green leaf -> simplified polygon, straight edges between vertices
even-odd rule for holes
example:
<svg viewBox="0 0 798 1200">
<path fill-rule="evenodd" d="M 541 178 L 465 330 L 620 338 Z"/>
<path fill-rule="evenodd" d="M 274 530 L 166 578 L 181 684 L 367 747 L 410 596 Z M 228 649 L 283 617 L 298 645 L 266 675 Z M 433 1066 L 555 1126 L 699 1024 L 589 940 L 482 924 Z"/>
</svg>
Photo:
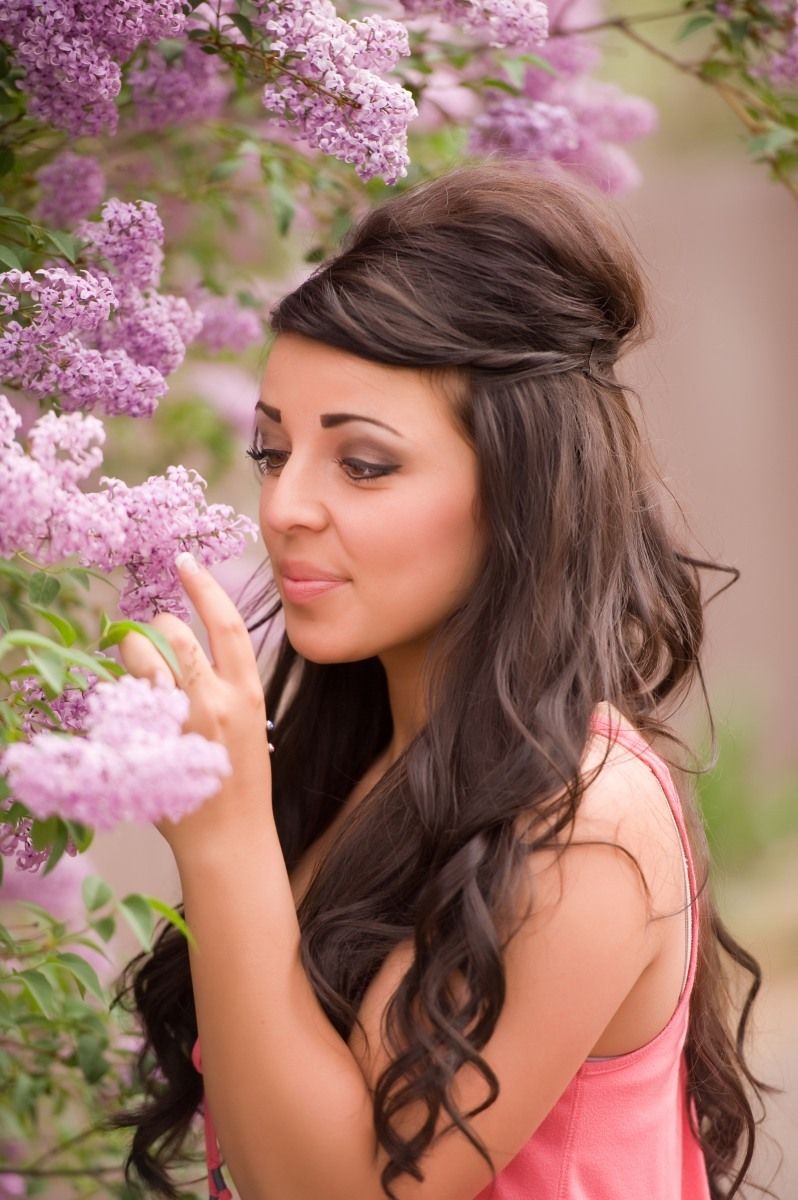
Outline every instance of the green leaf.
<svg viewBox="0 0 798 1200">
<path fill-rule="evenodd" d="M 157 41 L 157 48 L 167 63 L 171 63 L 183 57 L 185 46 L 183 41 L 179 39 L 164 38 Z"/>
<path fill-rule="evenodd" d="M 5 246 L 0 246 L 0 264 L 7 268 L 21 270 L 22 266 L 21 262 L 16 252 L 9 247 Z"/>
<path fill-rule="evenodd" d="M 196 946 L 196 942 L 192 933 L 182 916 L 174 909 L 164 902 L 157 898 L 149 896 L 144 897 L 149 906 L 165 918 L 183 934 L 191 945 Z"/>
<path fill-rule="evenodd" d="M 32 666 L 34 667 L 41 678 L 56 694 L 61 694 L 65 685 L 65 665 L 63 661 L 56 653 L 46 647 L 41 649 L 28 648 L 28 657 Z"/>
<path fill-rule="evenodd" d="M 59 818 L 54 839 L 53 839 L 51 851 L 42 874 L 44 876 L 51 873 L 65 852 L 68 841 L 68 831 L 66 825 L 63 820 Z"/>
<path fill-rule="evenodd" d="M 94 839 L 94 830 L 87 826 L 75 821 L 66 821 L 65 823 L 70 837 L 75 845 L 79 853 L 81 854 L 88 850 Z"/>
<path fill-rule="evenodd" d="M 9 173 L 13 168 L 15 164 L 15 155 L 12 149 L 8 146 L 4 146 L 0 145 L 0 175 Z"/>
<path fill-rule="evenodd" d="M 59 614 L 33 603 L 34 610 L 54 627 L 63 641 L 64 645 L 69 646 L 73 645 L 77 637 L 77 633 L 70 621 L 66 619 Z"/>
<path fill-rule="evenodd" d="M 223 161 L 217 164 L 211 170 L 208 175 L 209 182 L 219 182 L 229 178 L 237 172 L 243 166 L 241 159 L 235 158 Z"/>
<path fill-rule="evenodd" d="M 8 631 L 10 627 L 10 622 L 7 610 L 4 604 L 0 600 L 0 628 L 4 631 Z"/>
<path fill-rule="evenodd" d="M 30 226 L 32 223 L 29 217 L 18 211 L 7 207 L 0 206 L 0 220 L 12 221 Z"/>
<path fill-rule="evenodd" d="M 250 42 L 253 40 L 253 28 L 250 20 L 245 16 L 239 13 L 229 14 L 229 19 Z"/>
<path fill-rule="evenodd" d="M 749 140 L 747 147 L 749 155 L 771 155 L 791 144 L 798 138 L 798 132 L 783 126 L 779 126 Z"/>
<path fill-rule="evenodd" d="M 45 649 L 59 656 L 66 664 L 80 666 L 101 678 L 110 681 L 125 673 L 125 668 L 111 660 L 90 655 L 74 647 L 59 646 L 44 635 L 32 630 L 13 630 L 0 637 L 0 659 L 11 650 L 18 647 Z"/>
<path fill-rule="evenodd" d="M 558 76 L 560 72 L 554 65 L 544 58 L 533 53 L 526 53 L 518 56 L 518 61 L 526 63 L 554 76 Z"/>
<path fill-rule="evenodd" d="M 120 909 L 145 950 L 149 951 L 152 946 L 152 932 L 156 921 L 152 910 L 144 897 L 137 894 L 130 894 L 120 901 Z"/>
<path fill-rule="evenodd" d="M 35 604 L 46 606 L 57 596 L 61 586 L 60 582 L 56 576 L 42 571 L 37 571 L 29 579 L 28 588 L 31 600 Z"/>
<path fill-rule="evenodd" d="M 77 1038 L 76 1048 L 78 1065 L 88 1083 L 93 1084 L 99 1081 L 109 1070 L 109 1064 L 104 1056 L 104 1052 L 107 1047 L 107 1039 L 93 1034 L 84 1034 Z"/>
<path fill-rule="evenodd" d="M 86 907 L 89 912 L 96 912 L 112 899 L 113 893 L 109 885 L 100 877 L 93 875 L 89 875 L 82 881 L 82 896 Z"/>
<path fill-rule="evenodd" d="M 90 589 L 90 579 L 89 572 L 81 568 L 70 568 L 65 572 L 69 575 L 81 586 L 87 591 Z"/>
<path fill-rule="evenodd" d="M 519 93 L 519 87 L 508 81 L 497 77 L 488 76 L 473 82 L 473 84 L 469 81 L 464 81 L 463 86 L 473 87 L 474 90 L 480 91 L 484 88 L 500 90 L 516 97 Z"/>
<path fill-rule="evenodd" d="M 44 819 L 34 819 L 31 826 L 31 841 L 33 848 L 40 851 L 46 849 L 51 843 L 56 835 L 59 820 L 58 816 L 54 815 Z"/>
<path fill-rule="evenodd" d="M 45 1017 L 52 1020 L 56 1012 L 54 991 L 47 979 L 41 972 L 35 969 L 30 969 L 13 974 L 12 978 L 20 981 Z"/>
<path fill-rule="evenodd" d="M 107 916 L 94 921 L 90 922 L 91 926 L 97 933 L 101 937 L 104 942 L 108 942 L 114 934 L 116 929 L 116 923 L 113 917 Z"/>
<path fill-rule="evenodd" d="M 680 41 L 690 36 L 698 30 L 714 23 L 716 18 L 712 15 L 706 14 L 699 14 L 690 18 L 676 35 L 675 40 Z"/>
<path fill-rule="evenodd" d="M 171 644 L 159 630 L 148 624 L 132 620 L 123 620 L 107 624 L 103 630 L 99 645 L 101 649 L 117 644 L 130 632 L 136 632 L 147 638 L 161 654 L 177 677 L 180 678 L 180 667 Z"/>
<path fill-rule="evenodd" d="M 507 59 L 502 61 L 502 66 L 509 80 L 515 88 L 520 90 L 524 82 L 526 68 L 525 64 L 516 59 Z"/>
<path fill-rule="evenodd" d="M 93 967 L 81 956 L 71 952 L 61 952 L 57 956 L 58 963 L 67 968 L 78 981 L 81 988 L 81 996 L 86 989 L 96 997 L 107 1007 L 107 998 L 101 984 Z"/>
<path fill-rule="evenodd" d="M 74 264 L 78 256 L 81 244 L 74 236 L 64 231 L 52 230 L 48 229 L 46 232 L 46 237 L 69 262 Z"/>
</svg>

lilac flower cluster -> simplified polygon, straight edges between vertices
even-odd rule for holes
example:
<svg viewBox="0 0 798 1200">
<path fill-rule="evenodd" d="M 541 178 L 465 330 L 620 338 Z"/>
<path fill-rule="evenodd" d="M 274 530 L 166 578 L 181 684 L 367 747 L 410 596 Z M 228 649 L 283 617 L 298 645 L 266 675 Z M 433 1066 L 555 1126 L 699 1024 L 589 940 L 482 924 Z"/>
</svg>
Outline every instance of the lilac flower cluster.
<svg viewBox="0 0 798 1200">
<path fill-rule="evenodd" d="M 16 270 L 0 273 L 0 313 L 9 318 L 0 337 L 0 379 L 39 398 L 57 397 L 64 411 L 99 409 L 107 414 L 150 415 L 167 390 L 166 377 L 183 362 L 187 346 L 196 338 L 204 321 L 185 298 L 158 292 L 163 260 L 163 227 L 155 205 L 145 201 L 130 204 L 111 198 L 102 207 L 101 220 L 79 222 L 74 233 L 85 244 L 81 255 L 88 268 L 81 271 L 64 268 L 43 269 L 33 273 Z"/>
<path fill-rule="evenodd" d="M 246 535 L 257 539 L 257 526 L 247 518 L 236 514 L 230 506 L 221 504 L 207 505 L 204 494 L 205 482 L 197 472 L 181 466 L 169 466 L 165 476 L 153 476 L 140 485 L 130 487 L 121 480 L 104 477 L 100 480 L 107 490 L 102 495 L 124 519 L 126 532 L 124 558 L 129 578 L 119 600 L 119 609 L 130 618 L 167 610 L 183 617 L 188 616 L 180 582 L 173 566 L 175 554 L 189 549 L 203 566 L 239 556 L 244 550 Z M 108 569 L 120 561 L 115 553 L 113 560 L 99 564 Z"/>
<path fill-rule="evenodd" d="M 646 99 L 624 93 L 618 86 L 587 77 L 600 52 L 576 34 L 550 40 L 539 54 L 558 71 L 555 76 L 536 66 L 526 68 L 520 96 L 512 96 L 498 89 L 488 92 L 483 111 L 473 121 L 469 149 L 473 154 L 486 155 L 497 152 L 542 162 L 560 164 L 576 171 L 607 192 L 620 193 L 640 183 L 639 170 L 622 145 L 652 133 L 657 128 L 658 114 L 654 105 Z"/>
<path fill-rule="evenodd" d="M 753 75 L 767 80 L 776 87 L 794 87 L 798 81 L 798 0 L 791 5 L 792 12 L 787 0 L 770 0 L 768 6 L 777 16 L 789 16 L 788 27 L 784 49 L 771 53 L 765 61 L 750 69 Z"/>
<path fill-rule="evenodd" d="M 119 305 L 110 280 L 102 275 L 62 268 L 50 268 L 31 272 L 15 270 L 0 273 L 0 313 L 13 319 L 6 321 L 0 339 L 0 379 L 10 386 L 28 392 L 38 398 L 57 396 L 66 411 L 99 407 L 107 413 L 130 412 L 152 412 L 167 389 L 162 375 L 149 365 L 138 363 L 122 349 L 106 354 L 87 344 L 84 338 L 95 333 Z"/>
<path fill-rule="evenodd" d="M 7 746 L 1 761 L 12 795 L 40 819 L 56 814 L 103 831 L 122 821 L 152 822 L 165 818 L 175 821 L 193 811 L 218 790 L 222 778 L 231 772 L 226 748 L 197 734 L 180 732 L 189 712 L 189 697 L 180 689 L 150 684 L 148 680 L 126 676 L 113 683 L 99 683 L 87 702 L 86 736 L 65 736 L 50 732 L 39 733 L 29 741 Z"/>
<path fill-rule="evenodd" d="M 490 45 L 496 47 L 511 47 L 515 52 L 535 51 L 548 35 L 548 5 L 541 0 L 401 0 L 404 9 L 411 16 L 433 13 L 442 19 L 477 35 L 488 35 Z"/>
<path fill-rule="evenodd" d="M 61 695 L 52 699 L 47 697 L 36 676 L 11 680 L 11 694 L 22 698 L 25 705 L 22 715 L 22 727 L 27 739 L 44 730 L 58 729 L 67 732 L 84 733 L 88 714 L 87 700 L 98 681 L 98 677 L 81 670 L 85 683 L 85 691 L 77 686 L 67 686 Z M 3 814 L 10 812 L 9 802 L 0 806 L 0 854 L 7 856 L 16 855 L 16 865 L 19 870 L 36 872 L 49 855 L 49 849 L 38 850 L 34 848 L 31 837 L 32 818 L 25 818 L 15 821 L 2 821 Z M 67 843 L 66 853 L 73 857 L 77 854 L 77 848 L 70 838 Z M 46 703 L 49 712 L 45 712 L 40 706 Z"/>
<path fill-rule="evenodd" d="M 104 257 L 111 264 L 115 280 L 120 284 L 142 289 L 156 287 L 160 281 L 163 258 L 164 229 L 155 204 L 145 201 L 129 203 L 111 197 L 103 206 L 100 222 L 84 222 L 75 230 L 76 236 L 93 247 L 95 254 Z"/>
<path fill-rule="evenodd" d="M 377 16 L 351 21 L 340 20 L 330 0 L 316 0 L 312 7 L 303 0 L 254 0 L 257 11 L 252 23 L 269 38 L 271 51 L 281 57 L 285 64 L 279 80 L 265 84 L 262 96 L 264 106 L 278 116 L 280 126 L 292 130 L 316 149 L 352 164 L 364 181 L 381 174 L 388 184 L 407 174 L 407 125 L 418 113 L 409 90 L 379 76 L 410 51 L 407 30 L 398 22 Z"/>
<path fill-rule="evenodd" d="M 80 733 L 85 731 L 88 712 L 87 700 L 99 682 L 99 677 L 84 669 L 72 667 L 71 673 L 82 677 L 84 687 L 69 683 L 60 695 L 52 699 L 47 697 L 37 676 L 33 675 L 11 681 L 11 692 L 13 697 L 20 697 L 25 706 L 22 717 L 23 730 L 28 737 L 44 729 Z M 38 707 L 45 702 L 49 710 L 49 715 Z"/>
<path fill-rule="evenodd" d="M 99 207 L 105 193 L 105 178 L 102 168 L 96 159 L 67 150 L 60 153 L 36 172 L 36 178 L 40 188 L 37 215 L 39 220 L 58 229 L 70 229 L 80 220 L 87 217 Z"/>
<path fill-rule="evenodd" d="M 191 297 L 192 309 L 202 317 L 202 324 L 197 340 L 210 350 L 216 352 L 226 349 L 241 351 L 263 338 L 263 328 L 256 311 L 242 305 L 233 296 L 217 296 L 199 288 Z"/>
<path fill-rule="evenodd" d="M 121 87 L 121 67 L 141 44 L 181 34 L 186 24 L 183 0 L 4 0 L 0 8 L 0 40 L 13 47 L 17 63 L 26 73 L 18 86 L 29 95 L 29 113 L 74 135 L 95 135 L 116 130 L 118 113 L 115 101 Z"/>
<path fill-rule="evenodd" d="M 131 126 L 138 131 L 154 131 L 170 126 L 212 119 L 219 115 L 230 92 L 230 84 L 223 78 L 224 64 L 219 56 L 205 54 L 196 43 L 186 42 L 179 56 L 169 61 L 154 47 L 148 48 L 146 57 L 132 66 L 127 77 L 134 105 Z"/>
<path fill-rule="evenodd" d="M 20 871 L 31 871 L 36 872 L 49 856 L 50 849 L 37 850 L 32 843 L 32 818 L 22 818 L 16 821 L 3 820 L 3 816 L 10 812 L 10 801 L 0 804 L 0 855 L 6 857 L 15 856 L 16 866 Z M 74 857 L 78 853 L 76 845 L 69 838 L 65 848 L 66 853 Z"/>
<path fill-rule="evenodd" d="M 82 565 L 108 571 L 124 566 L 127 574 L 118 605 L 124 615 L 147 620 L 156 612 L 169 611 L 185 618 L 188 614 L 173 557 L 182 550 L 191 550 L 205 567 L 243 553 L 247 536 L 257 537 L 256 525 L 224 504 L 207 505 L 204 494 L 205 482 L 195 471 L 170 466 L 165 476 L 153 476 L 133 488 L 118 479 L 102 476 L 99 491 L 85 493 L 77 485 L 98 466 L 105 432 L 99 419 L 81 414 L 47 415 L 36 422 L 29 433 L 30 454 L 26 454 L 14 435 L 20 418 L 6 398 L 0 395 L 0 510 L 5 514 L 0 531 L 0 557 L 24 551 L 46 565 L 76 555 Z"/>
</svg>

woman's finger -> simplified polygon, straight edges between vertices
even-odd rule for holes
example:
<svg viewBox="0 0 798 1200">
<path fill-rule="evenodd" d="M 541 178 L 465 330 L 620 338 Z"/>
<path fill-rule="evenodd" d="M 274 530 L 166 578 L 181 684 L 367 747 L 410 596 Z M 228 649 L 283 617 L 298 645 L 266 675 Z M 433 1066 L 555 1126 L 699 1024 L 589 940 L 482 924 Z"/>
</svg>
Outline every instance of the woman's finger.
<svg viewBox="0 0 798 1200">
<path fill-rule="evenodd" d="M 175 560 L 183 586 L 208 634 L 208 641 L 218 675 L 229 682 L 241 685 L 250 680 L 260 686 L 257 663 L 248 632 L 242 618 L 230 597 L 208 571 L 198 565 L 192 555 L 184 553 L 178 555 Z"/>
<path fill-rule="evenodd" d="M 159 630 L 169 642 L 177 659 L 180 672 L 177 678 L 178 685 L 190 695 L 205 689 L 209 695 L 218 678 L 202 646 L 188 624 L 173 614 L 162 613 L 155 616 L 150 624 Z M 155 651 L 162 665 L 166 667 L 166 661 Z"/>
<path fill-rule="evenodd" d="M 159 682 L 169 686 L 175 686 L 174 675 L 166 662 L 151 641 L 137 632 L 129 632 L 118 645 L 123 664 L 131 675 L 149 679 L 152 683 Z"/>
</svg>

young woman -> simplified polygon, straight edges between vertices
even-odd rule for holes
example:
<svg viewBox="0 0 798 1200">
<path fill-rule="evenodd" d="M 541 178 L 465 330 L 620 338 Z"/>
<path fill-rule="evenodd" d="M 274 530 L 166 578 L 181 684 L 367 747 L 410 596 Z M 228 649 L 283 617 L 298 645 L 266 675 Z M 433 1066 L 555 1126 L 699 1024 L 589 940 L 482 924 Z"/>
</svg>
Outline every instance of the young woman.
<svg viewBox="0 0 798 1200">
<path fill-rule="evenodd" d="M 212 663 L 184 622 L 164 614 L 154 621 L 174 645 L 191 705 L 190 726 L 227 745 L 234 771 L 211 801 L 179 823 L 158 826 L 175 853 L 193 945 L 166 927 L 153 953 L 130 964 L 127 993 L 144 1021 L 146 1105 L 115 1120 L 136 1127 L 129 1163 L 154 1195 L 177 1195 L 165 1169 L 203 1106 L 212 1196 L 228 1195 L 219 1156 L 243 1200 L 698 1200 L 735 1195 L 750 1163 L 755 1125 L 748 1094 L 759 1091 L 740 1049 L 759 968 L 725 931 L 708 895 L 706 851 L 690 798 L 681 803 L 665 762 L 649 745 L 699 669 L 703 626 L 698 567 L 674 542 L 615 363 L 646 328 L 643 288 L 633 254 L 598 198 L 515 164 L 463 168 L 391 199 L 360 221 L 338 254 L 277 305 L 251 453 L 261 472 L 260 524 L 274 579 L 266 624 L 282 611 L 286 629 L 264 693 L 245 622 L 206 570 L 179 566 L 185 588 L 208 632 Z M 735 1034 L 719 948 L 755 977 Z M 148 641 L 133 634 L 122 646 L 129 670 L 153 677 L 167 668 Z"/>
</svg>

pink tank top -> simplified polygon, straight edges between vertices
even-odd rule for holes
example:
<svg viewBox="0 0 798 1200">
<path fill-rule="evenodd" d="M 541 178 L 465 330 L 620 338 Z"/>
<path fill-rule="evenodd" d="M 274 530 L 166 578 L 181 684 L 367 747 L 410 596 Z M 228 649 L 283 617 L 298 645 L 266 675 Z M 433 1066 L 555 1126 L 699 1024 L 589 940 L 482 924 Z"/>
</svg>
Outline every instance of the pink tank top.
<svg viewBox="0 0 798 1200">
<path fill-rule="evenodd" d="M 699 942 L 698 909 L 692 901 L 686 912 L 689 948 L 685 981 L 677 1007 L 665 1027 L 650 1042 L 635 1051 L 612 1058 L 586 1060 L 548 1115 L 515 1157 L 473 1200 L 711 1200 L 703 1151 L 692 1131 L 690 1117 L 694 1104 L 688 1097 L 684 1051 Z M 682 843 L 686 888 L 691 899 L 697 894 L 695 873 L 679 797 L 667 767 L 638 733 L 611 725 L 607 717 L 595 713 L 591 723 L 593 730 L 624 746 L 647 764 L 664 790 Z M 221 1173 L 221 1158 L 210 1111 L 203 1104 L 210 1200 L 233 1200 Z M 191 1056 L 197 1070 L 202 1071 L 199 1039 Z"/>
</svg>

